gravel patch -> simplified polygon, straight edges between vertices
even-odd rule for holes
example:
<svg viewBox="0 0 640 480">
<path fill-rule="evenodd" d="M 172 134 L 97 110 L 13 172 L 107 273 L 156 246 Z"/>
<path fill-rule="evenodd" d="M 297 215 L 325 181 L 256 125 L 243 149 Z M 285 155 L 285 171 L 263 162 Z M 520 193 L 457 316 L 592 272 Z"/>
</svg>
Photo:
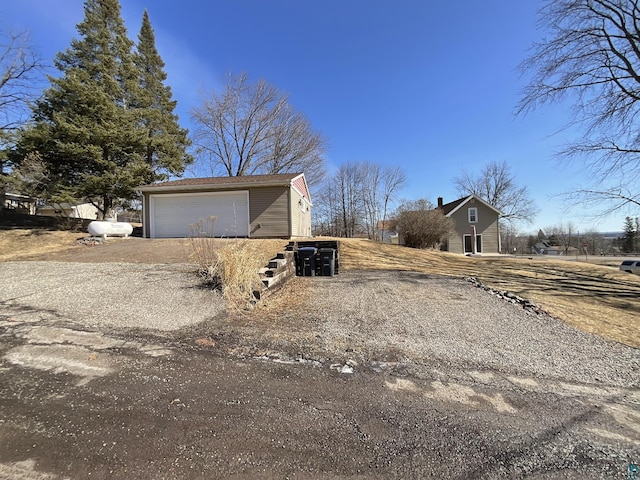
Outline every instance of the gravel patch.
<svg viewBox="0 0 640 480">
<path fill-rule="evenodd" d="M 275 351 L 296 349 L 302 356 L 319 354 L 335 359 L 352 359 L 373 364 L 377 362 L 408 362 L 434 369 L 452 367 L 482 375 L 482 371 L 496 371 L 519 376 L 624 387 L 640 387 L 640 350 L 610 341 L 576 329 L 549 315 L 535 313 L 497 297 L 463 279 L 408 272 L 384 271 L 347 271 L 333 277 L 296 277 L 276 297 L 274 308 L 258 309 L 235 320 L 226 315 L 226 304 L 219 293 L 203 287 L 192 266 L 181 264 L 156 265 L 116 263 L 9 262 L 0 264 L 0 271 L 6 280 L 0 284 L 0 303 L 18 309 L 72 321 L 89 328 L 133 328 L 172 331 L 180 329 L 216 336 L 220 332 L 235 332 L 242 345 L 256 342 Z"/>
<path fill-rule="evenodd" d="M 193 266 L 176 264 L 153 265 L 122 263 L 104 263 L 98 264 L 59 262 L 9 262 L 0 264 L 3 280 L 0 284 L 0 302 L 5 305 L 46 312 L 84 325 L 91 328 L 134 328 L 170 331 L 201 322 L 226 310 L 226 304 L 217 292 L 202 287 L 200 279 L 194 274 Z"/>
<path fill-rule="evenodd" d="M 640 386 L 640 350 L 610 341 L 576 329 L 549 315 L 535 313 L 496 297 L 464 280 L 409 272 L 377 271 L 343 272 L 335 277 L 299 278 L 309 290 L 311 298 L 295 311 L 283 311 L 282 316 L 296 316 L 314 331 L 327 350 L 360 353 L 368 360 L 390 358 L 394 355 L 413 361 L 445 366 L 493 370 L 521 375 L 632 387 Z"/>
</svg>

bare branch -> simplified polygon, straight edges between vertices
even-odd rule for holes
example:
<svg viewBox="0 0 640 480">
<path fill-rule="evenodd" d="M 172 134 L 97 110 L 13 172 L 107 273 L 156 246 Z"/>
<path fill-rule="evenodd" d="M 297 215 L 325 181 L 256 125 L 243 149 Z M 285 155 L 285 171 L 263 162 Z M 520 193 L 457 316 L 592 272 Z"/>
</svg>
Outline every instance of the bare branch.
<svg viewBox="0 0 640 480">
<path fill-rule="evenodd" d="M 601 220 L 612 215 L 620 212 L 625 213 L 640 208 L 640 195 L 634 193 L 623 187 L 612 187 L 610 188 L 601 190 L 587 189 L 580 189 L 559 195 L 570 205 L 581 204 L 581 209 L 586 212 L 593 212 L 591 215 L 585 215 L 595 221 Z"/>
<path fill-rule="evenodd" d="M 453 178 L 460 195 L 476 195 L 486 201 L 491 205 L 502 212 L 502 219 L 508 221 L 523 221 L 531 224 L 538 210 L 530 196 L 526 186 L 517 186 L 515 178 L 506 162 L 490 162 L 475 176 L 464 170 L 460 177 Z"/>
<path fill-rule="evenodd" d="M 604 216 L 624 207 L 635 205 L 637 182 L 640 177 L 640 137 L 639 132 L 640 96 L 640 10 L 637 0 L 546 0 L 540 11 L 539 25 L 550 34 L 543 41 L 535 45 L 531 56 L 520 65 L 522 73 L 534 73 L 516 110 L 519 115 L 549 103 L 568 100 L 573 108 L 572 124 L 583 127 L 584 138 L 561 148 L 558 158 L 562 161 L 576 161 L 583 164 L 591 182 L 565 197 L 587 201 Z M 628 196 L 619 192 L 631 192 Z M 617 185 L 612 191 L 610 184 Z"/>
<path fill-rule="evenodd" d="M 191 109 L 191 117 L 197 126 L 194 133 L 194 143 L 201 156 L 208 155 L 213 176 L 221 171 L 230 176 L 295 172 L 305 172 L 310 179 L 319 178 L 324 171 L 324 152 L 326 143 L 320 134 L 314 131 L 306 118 L 291 107 L 287 98 L 262 79 L 251 85 L 246 74 L 236 76 L 230 75 L 224 92 L 220 94 L 213 92 L 208 95 L 202 94 L 201 106 Z"/>
<path fill-rule="evenodd" d="M 28 104 L 36 98 L 38 81 L 44 69 L 44 65 L 29 41 L 28 32 L 12 33 L 0 32 L 0 132 L 15 129 L 22 125 L 28 112 Z"/>
</svg>

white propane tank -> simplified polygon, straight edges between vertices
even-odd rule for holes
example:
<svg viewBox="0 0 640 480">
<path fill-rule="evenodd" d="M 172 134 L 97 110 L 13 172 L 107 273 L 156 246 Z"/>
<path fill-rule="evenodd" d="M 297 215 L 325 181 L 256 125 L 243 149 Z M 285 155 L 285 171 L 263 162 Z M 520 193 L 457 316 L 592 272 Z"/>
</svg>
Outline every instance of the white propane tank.
<svg viewBox="0 0 640 480">
<path fill-rule="evenodd" d="M 133 228 L 131 224 L 126 222 L 91 221 L 88 226 L 88 232 L 93 236 L 99 236 L 105 238 L 108 236 L 124 236 L 125 238 L 132 234 Z"/>
</svg>

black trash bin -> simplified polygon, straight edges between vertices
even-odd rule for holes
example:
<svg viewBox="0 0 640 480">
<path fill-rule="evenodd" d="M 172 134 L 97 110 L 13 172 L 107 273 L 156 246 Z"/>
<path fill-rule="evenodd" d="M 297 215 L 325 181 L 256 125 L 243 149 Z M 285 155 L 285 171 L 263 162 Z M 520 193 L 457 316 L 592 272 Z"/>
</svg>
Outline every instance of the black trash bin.
<svg viewBox="0 0 640 480">
<path fill-rule="evenodd" d="M 332 248 L 320 248 L 318 252 L 319 264 L 319 275 L 324 276 L 334 276 L 335 272 L 335 264 L 336 250 Z"/>
<path fill-rule="evenodd" d="M 296 268 L 296 275 L 301 276 L 315 276 L 316 272 L 316 258 L 317 248 L 313 247 L 303 247 L 298 249 L 297 253 Z"/>
</svg>

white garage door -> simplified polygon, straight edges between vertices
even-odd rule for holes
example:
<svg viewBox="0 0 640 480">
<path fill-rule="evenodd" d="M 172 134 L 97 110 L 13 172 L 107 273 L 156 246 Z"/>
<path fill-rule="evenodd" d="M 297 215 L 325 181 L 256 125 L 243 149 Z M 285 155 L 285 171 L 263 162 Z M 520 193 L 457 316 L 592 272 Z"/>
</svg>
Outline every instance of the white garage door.
<svg viewBox="0 0 640 480">
<path fill-rule="evenodd" d="M 192 226 L 213 216 L 217 217 L 213 225 L 213 237 L 249 237 L 249 208 L 248 191 L 236 191 L 220 193 L 195 193 L 151 195 L 149 200 L 150 216 L 150 237 L 155 238 L 186 237 L 192 236 Z"/>
</svg>

